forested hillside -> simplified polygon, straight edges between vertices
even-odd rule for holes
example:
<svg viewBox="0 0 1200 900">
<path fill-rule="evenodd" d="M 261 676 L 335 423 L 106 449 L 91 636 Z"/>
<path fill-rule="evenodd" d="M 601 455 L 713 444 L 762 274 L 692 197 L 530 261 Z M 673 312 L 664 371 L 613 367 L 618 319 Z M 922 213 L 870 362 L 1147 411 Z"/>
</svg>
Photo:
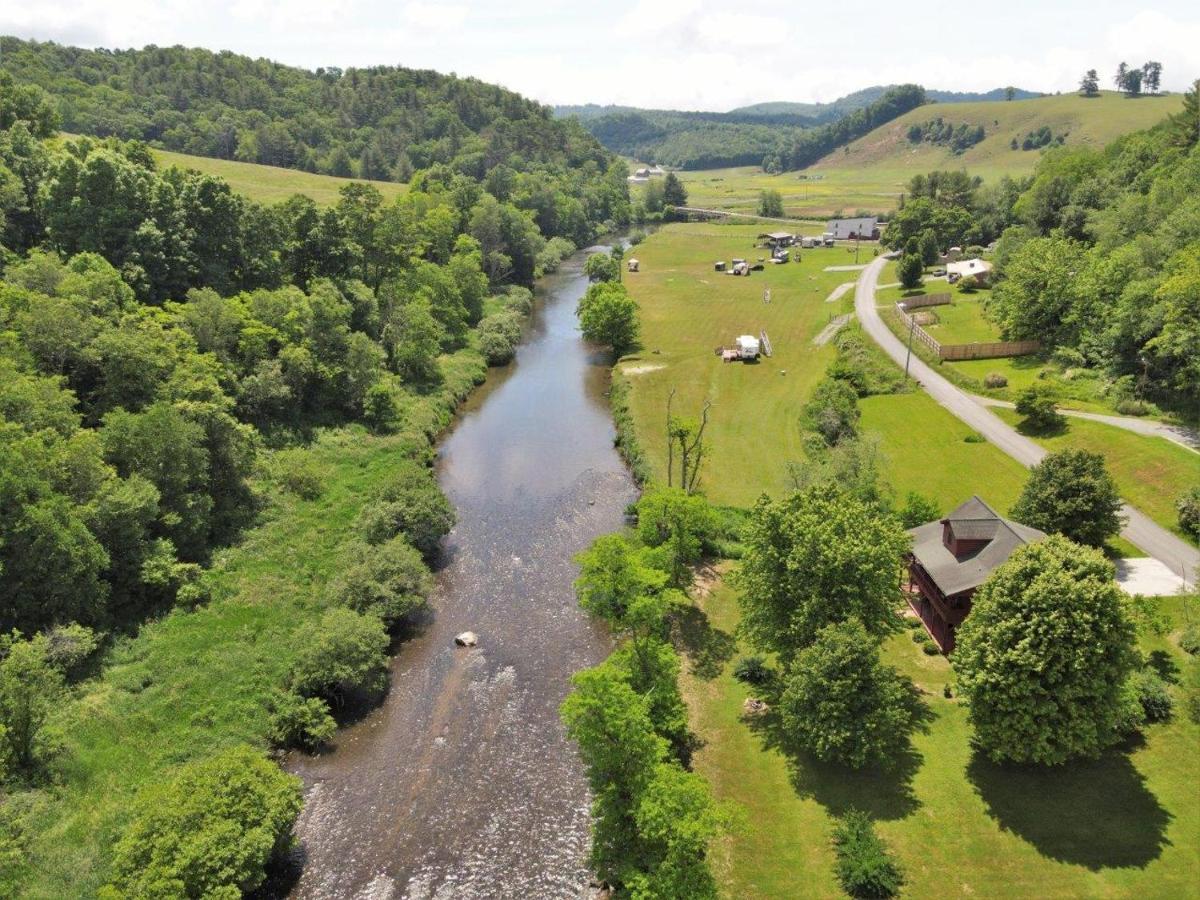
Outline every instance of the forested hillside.
<svg viewBox="0 0 1200 900">
<path fill-rule="evenodd" d="M 584 136 L 540 117 L 541 151 L 495 121 L 485 137 L 466 133 L 456 152 L 413 174 L 408 191 L 387 201 L 371 183 L 346 184 L 331 207 L 298 195 L 271 207 L 248 200 L 212 175 L 159 166 L 143 141 L 58 137 L 61 109 L 102 109 L 66 103 L 0 70 L 0 683 L 0 895 L 90 896 L 111 879 L 113 896 L 237 895 L 262 883 L 265 860 L 286 844 L 300 796 L 285 801 L 266 845 L 224 833 L 217 845 L 241 856 L 228 866 L 206 849 L 204 872 L 187 870 L 184 850 L 150 860 L 146 833 L 160 827 L 153 802 L 134 811 L 129 799 L 185 762 L 241 741 L 260 747 L 318 746 L 334 733 L 333 710 L 348 696 L 368 699 L 386 682 L 389 639 L 430 595 L 428 561 L 454 518 L 428 467 L 432 438 L 489 365 L 510 360 L 533 300 L 527 286 L 599 232 L 628 224 L 631 215 L 625 167 Z M 375 498 L 336 493 L 341 525 L 290 539 L 324 542 L 323 571 L 337 567 L 337 580 L 296 586 L 267 604 L 246 601 L 211 566 L 259 520 L 268 499 L 312 502 L 328 490 L 329 454 L 320 466 L 306 448 L 314 435 L 354 445 L 332 460 L 357 478 L 363 473 L 343 460 L 382 440 Z M 206 63 L 238 58 L 162 51 L 204 63 L 180 79 L 195 86 Z M 135 682 L 108 673 L 147 660 Z M 494 89 L 478 87 L 520 110 L 537 108 Z M 129 64 L 157 56 L 80 54 Z M 190 110 L 174 120 L 185 131 L 205 120 Z M 295 552 L 265 544 L 253 556 Z M 134 814 L 142 823 L 113 845 Z M 178 841 L 206 841 L 189 826 Z M 265 581 L 277 591 L 282 561 Z M 189 792 L 201 816 L 208 801 Z M 270 784 L 270 769 L 250 777 Z"/>
<path fill-rule="evenodd" d="M 929 102 L 1001 101 L 1008 97 L 1005 88 L 981 94 L 938 91 L 916 94 L 912 85 L 866 87 L 830 103 L 769 102 L 743 107 L 722 113 L 643 109 L 633 107 L 588 105 L 555 107 L 555 116 L 577 118 L 607 148 L 628 157 L 683 169 L 702 169 L 761 164 L 771 172 L 799 168 L 918 105 Z M 1039 96 L 1029 91 L 1013 90 L 1015 100 Z"/>
<path fill-rule="evenodd" d="M 1200 412 L 1200 82 L 1185 97 L 1182 110 L 1152 129 L 1126 135 L 1100 149 L 1063 147 L 1046 152 L 1030 177 L 1019 182 L 1006 178 L 985 189 L 964 173 L 938 173 L 913 179 L 907 201 L 890 222 L 885 240 L 897 248 L 930 232 L 934 245 L 985 243 L 998 236 L 998 278 L 987 308 L 1008 339 L 1039 339 L 1064 367 L 1092 371 L 1107 379 L 1110 400 L 1136 413 L 1152 402 L 1196 420 Z"/>
<path fill-rule="evenodd" d="M 406 181 L 413 171 L 441 163 L 479 179 L 495 166 L 519 158 L 519 169 L 607 164 L 605 154 L 576 122 L 554 120 L 547 108 L 502 88 L 475 80 L 395 67 L 306 70 L 229 53 L 179 47 L 113 51 L 85 49 L 0 37 L 0 69 L 45 89 L 56 99 L 64 130 L 74 133 L 143 140 L 164 148 L 190 154 L 302 169 L 331 175 Z"/>
</svg>

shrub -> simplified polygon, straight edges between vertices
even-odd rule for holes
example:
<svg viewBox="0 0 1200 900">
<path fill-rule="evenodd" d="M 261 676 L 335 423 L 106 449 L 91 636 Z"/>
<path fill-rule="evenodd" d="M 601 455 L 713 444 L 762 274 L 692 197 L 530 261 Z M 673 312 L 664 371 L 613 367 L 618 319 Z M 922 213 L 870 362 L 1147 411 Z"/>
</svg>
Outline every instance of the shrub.
<svg viewBox="0 0 1200 900">
<path fill-rule="evenodd" d="M 1117 413 L 1121 415 L 1139 417 L 1148 415 L 1153 411 L 1151 406 L 1147 403 L 1143 401 L 1134 399 L 1123 399 L 1117 403 L 1115 408 Z"/>
<path fill-rule="evenodd" d="M 1194 662 L 1187 667 L 1184 679 L 1184 705 L 1190 720 L 1194 723 L 1200 724 L 1200 662 Z"/>
<path fill-rule="evenodd" d="M 806 429 L 817 432 L 830 447 L 845 439 L 855 435 L 861 412 L 857 403 L 857 393 L 848 383 L 832 378 L 825 378 L 818 385 L 811 398 L 804 406 L 802 412 L 802 424 Z"/>
<path fill-rule="evenodd" d="M 302 697 L 319 697 L 340 703 L 349 694 L 375 694 L 382 691 L 387 683 L 388 659 L 386 654 L 388 636 L 380 619 L 346 608 L 334 608 L 326 611 L 320 620 L 308 623 L 296 631 L 293 642 L 299 648 L 290 671 L 290 687 Z"/>
<path fill-rule="evenodd" d="M 921 620 L 913 616 L 905 616 L 903 620 L 905 627 L 913 631 L 917 631 L 922 628 L 922 624 Z"/>
<path fill-rule="evenodd" d="M 886 846 L 875 833 L 871 819 L 864 813 L 851 809 L 837 821 L 833 831 L 833 842 L 837 858 L 835 870 L 840 883 L 848 895 L 855 898 L 890 898 L 899 893 L 904 881 L 901 867 L 891 856 Z"/>
<path fill-rule="evenodd" d="M 505 308 L 522 316 L 527 316 L 533 309 L 533 293 L 525 286 L 513 285 L 508 288 L 504 296 L 504 302 Z"/>
<path fill-rule="evenodd" d="M 1182 650 L 1189 654 L 1194 655 L 1200 654 L 1200 624 L 1193 623 L 1185 627 L 1179 639 L 1179 645 Z"/>
<path fill-rule="evenodd" d="M 328 593 L 333 602 L 361 613 L 370 613 L 376 616 L 389 628 L 425 604 L 432 590 L 432 579 L 418 551 L 402 536 L 397 536 L 379 545 L 356 544 L 346 555 L 339 572 L 329 584 Z"/>
<path fill-rule="evenodd" d="M 939 518 L 940 514 L 940 509 L 934 501 L 916 492 L 911 491 L 905 496 L 905 501 L 899 512 L 899 518 L 906 529 L 916 527 Z"/>
<path fill-rule="evenodd" d="M 1188 489 L 1176 502 L 1179 527 L 1186 533 L 1197 539 L 1200 539 L 1200 484 Z"/>
<path fill-rule="evenodd" d="M 964 437 L 964 442 L 972 444 L 977 444 L 986 443 L 986 438 L 978 432 L 972 432 Z"/>
<path fill-rule="evenodd" d="M 1113 729 L 1116 734 L 1124 736 L 1133 734 L 1141 730 L 1146 721 L 1145 711 L 1141 703 L 1138 690 L 1132 679 L 1128 679 L 1122 688 L 1117 698 Z"/>
<path fill-rule="evenodd" d="M 46 635 L 46 658 L 48 663 L 69 678 L 76 678 L 99 647 L 102 636 L 90 628 L 74 623 L 53 627 Z"/>
<path fill-rule="evenodd" d="M 915 628 L 914 629 L 911 634 L 912 641 L 917 644 L 922 644 L 926 643 L 928 639 L 923 631 Z M 919 620 L 912 620 L 918 622 L 919 626 Z"/>
<path fill-rule="evenodd" d="M 133 819 L 114 847 L 112 882 L 100 894 L 106 900 L 124 897 L 197 897 L 234 898 L 252 892 L 263 884 L 267 865 L 291 846 L 293 826 L 302 804 L 300 779 L 286 773 L 249 746 L 230 748 L 211 758 L 186 765 L 169 781 L 144 791 L 135 803 Z"/>
<path fill-rule="evenodd" d="M 995 389 L 1007 387 L 1008 383 L 1008 379 L 1004 374 L 996 372 L 989 372 L 984 379 L 984 387 L 991 389 Z"/>
<path fill-rule="evenodd" d="M 338 729 L 325 700 L 315 697 L 305 698 L 293 693 L 281 694 L 275 701 L 268 727 L 268 738 L 274 746 L 287 749 L 299 748 L 311 751 L 318 749 L 330 741 Z"/>
<path fill-rule="evenodd" d="M 941 652 L 936 643 L 931 640 L 927 640 L 922 643 L 921 648 L 924 654 L 931 656 L 939 655 Z"/>
<path fill-rule="evenodd" d="M 505 310 L 484 318 L 478 326 L 479 348 L 490 366 L 504 365 L 512 359 L 522 334 L 521 317 L 513 310 Z"/>
<path fill-rule="evenodd" d="M 449 532 L 455 521 L 454 511 L 441 491 L 429 470 L 411 461 L 399 465 L 397 472 L 372 502 L 365 505 L 358 518 L 357 527 L 362 538 L 372 544 L 383 543 L 401 533 L 428 559 L 434 555 L 442 538 Z"/>
<path fill-rule="evenodd" d="M 772 672 L 764 657 L 756 655 L 739 658 L 733 669 L 733 674 L 736 679 L 749 684 L 760 685 L 767 683 L 771 679 Z"/>
<path fill-rule="evenodd" d="M 1130 679 L 1148 723 L 1157 723 L 1167 721 L 1171 718 L 1173 710 L 1173 701 L 1166 684 L 1158 674 L 1151 669 L 1142 669 L 1132 675 Z"/>
<path fill-rule="evenodd" d="M 978 281 L 974 275 L 968 275 L 959 280 L 957 287 L 960 293 L 970 294 L 976 292 L 980 286 Z"/>
<path fill-rule="evenodd" d="M 1050 431 L 1061 427 L 1066 422 L 1056 407 L 1056 398 L 1052 390 L 1035 384 L 1019 393 L 1016 403 L 1016 411 L 1024 417 L 1024 424 L 1035 431 Z"/>
<path fill-rule="evenodd" d="M 306 500 L 314 500 L 320 496 L 324 486 L 325 474 L 309 450 L 298 448 L 277 451 L 274 455 L 273 466 L 276 481 L 283 490 Z"/>
<path fill-rule="evenodd" d="M 394 390 L 387 384 L 381 381 L 372 385 L 367 389 L 363 402 L 363 418 L 368 427 L 377 434 L 385 434 L 394 431 L 400 419 L 400 409 Z"/>
</svg>

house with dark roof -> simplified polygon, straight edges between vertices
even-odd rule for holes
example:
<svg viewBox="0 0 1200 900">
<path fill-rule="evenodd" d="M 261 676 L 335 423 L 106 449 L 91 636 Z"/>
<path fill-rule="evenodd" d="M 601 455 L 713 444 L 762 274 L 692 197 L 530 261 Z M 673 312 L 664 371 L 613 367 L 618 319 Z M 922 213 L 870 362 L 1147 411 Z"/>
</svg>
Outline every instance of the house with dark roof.
<svg viewBox="0 0 1200 900">
<path fill-rule="evenodd" d="M 969 615 L 973 595 L 979 586 L 1022 545 L 1039 541 L 1047 536 L 1041 531 L 1001 517 L 976 495 L 943 518 L 909 530 L 913 543 L 908 559 L 909 583 L 907 593 L 910 604 L 942 651 L 948 654 L 954 649 L 956 629 Z"/>
</svg>

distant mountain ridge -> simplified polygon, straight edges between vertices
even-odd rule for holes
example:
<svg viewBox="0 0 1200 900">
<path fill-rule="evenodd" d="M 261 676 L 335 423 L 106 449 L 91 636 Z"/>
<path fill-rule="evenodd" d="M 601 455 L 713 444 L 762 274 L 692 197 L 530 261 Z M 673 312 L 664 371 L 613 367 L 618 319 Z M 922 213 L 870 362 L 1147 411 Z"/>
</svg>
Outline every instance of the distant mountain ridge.
<svg viewBox="0 0 1200 900">
<path fill-rule="evenodd" d="M 770 163 L 773 167 L 794 154 L 789 149 L 804 145 L 803 133 L 826 127 L 879 104 L 905 86 L 877 86 L 858 90 L 829 103 L 763 102 L 723 112 L 652 109 L 614 104 L 563 105 L 552 108 L 556 118 L 574 118 L 606 148 L 617 153 L 678 168 L 697 169 Z M 1006 100 L 1005 87 L 983 93 L 924 91 L 922 102 L 978 102 Z M 1014 90 L 1013 99 L 1025 99 L 1041 95 L 1025 90 Z"/>
</svg>

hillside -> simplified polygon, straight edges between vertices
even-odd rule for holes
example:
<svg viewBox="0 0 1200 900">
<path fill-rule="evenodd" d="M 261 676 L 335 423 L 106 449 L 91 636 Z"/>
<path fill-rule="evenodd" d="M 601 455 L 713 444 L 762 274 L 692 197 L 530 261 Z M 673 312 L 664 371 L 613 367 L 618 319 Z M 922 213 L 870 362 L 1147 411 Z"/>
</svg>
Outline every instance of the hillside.
<svg viewBox="0 0 1200 900">
<path fill-rule="evenodd" d="M 257 202 L 270 204 L 282 201 L 297 193 L 308 196 L 320 206 L 327 206 L 337 202 L 339 191 L 347 184 L 364 183 L 364 180 L 325 175 L 272 166 L 191 155 L 164 150 L 154 149 L 152 153 L 162 168 L 174 166 L 183 169 L 192 169 L 224 180 L 237 193 Z M 394 182 L 365 180 L 380 190 L 387 200 L 407 190 L 407 185 Z"/>
<path fill-rule="evenodd" d="M 829 103 L 764 102 L 733 109 L 730 113 L 768 117 L 782 115 L 808 116 L 828 121 L 864 107 L 875 101 L 890 89 L 899 85 L 878 85 L 856 91 Z M 1005 88 L 997 88 L 987 92 L 957 92 L 926 89 L 926 95 L 932 102 L 992 102 L 1005 100 Z M 1026 99 L 1042 96 L 1035 92 L 1016 88 L 1015 99 Z"/>
<path fill-rule="evenodd" d="M 1120 135 L 1152 126 L 1181 107 L 1181 95 L 1174 95 L 1128 99 L 1118 93 L 1104 92 L 1098 98 L 1088 99 L 1072 94 L 1002 102 L 941 103 L 915 108 L 826 156 L 810 167 L 816 169 L 893 169 L 901 181 L 908 174 L 949 167 L 964 168 L 985 176 L 1031 173 L 1041 155 L 1037 150 L 1011 149 L 1014 137 L 1020 146 L 1027 136 L 1044 128 L 1055 138 L 1063 134 L 1065 145 L 1101 147 Z M 947 146 L 909 140 L 909 130 L 939 117 L 949 124 L 984 128 L 984 140 L 957 155 Z"/>
<path fill-rule="evenodd" d="M 407 182 L 413 171 L 442 163 L 479 179 L 500 162 L 519 153 L 525 167 L 557 173 L 590 161 L 605 169 L 613 160 L 575 120 L 554 120 L 548 108 L 498 86 L 430 71 L 384 66 L 356 69 L 321 68 L 313 71 L 231 53 L 181 47 L 99 51 L 0 37 L 0 68 L 21 83 L 38 85 L 53 97 L 64 131 L 141 140 L 163 149 L 209 157 L 259 163 L 335 175 Z"/>
</svg>

